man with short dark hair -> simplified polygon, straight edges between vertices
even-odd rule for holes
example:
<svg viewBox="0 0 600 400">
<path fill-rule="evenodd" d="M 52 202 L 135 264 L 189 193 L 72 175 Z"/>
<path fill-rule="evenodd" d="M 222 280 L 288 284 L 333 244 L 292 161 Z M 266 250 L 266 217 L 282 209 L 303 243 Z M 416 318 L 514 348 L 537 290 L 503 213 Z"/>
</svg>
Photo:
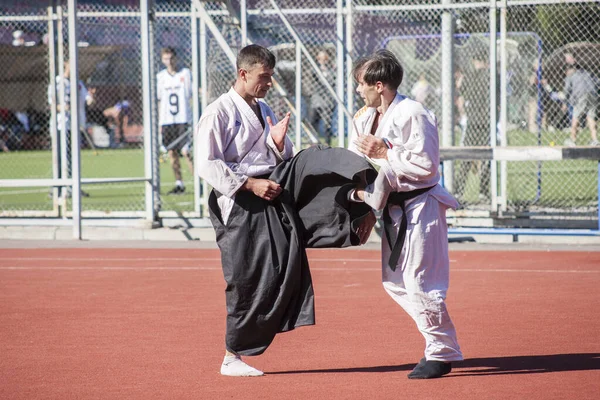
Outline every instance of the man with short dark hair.
<svg viewBox="0 0 600 400">
<path fill-rule="evenodd" d="M 369 157 L 381 167 L 375 184 L 350 194 L 355 202 L 365 201 L 377 209 L 383 208 L 382 269 L 383 286 L 388 293 L 414 320 L 426 343 L 425 356 L 408 376 L 412 379 L 437 378 L 451 372 L 451 362 L 463 359 L 456 337 L 456 332 L 445 305 L 445 299 L 449 281 L 449 265 L 445 211 L 458 205 L 456 201 L 439 183 L 439 142 L 436 117 L 421 104 L 396 92 L 403 78 L 403 67 L 390 51 L 383 50 L 360 60 L 353 71 L 358 84 L 357 91 L 366 105 L 355 114 L 350 150 Z"/>
<path fill-rule="evenodd" d="M 255 44 L 241 49 L 237 59 L 237 78 L 233 87 L 205 109 L 196 130 L 197 139 L 196 158 L 198 174 L 214 188 L 209 198 L 210 218 L 216 233 L 226 283 L 227 323 L 225 342 L 226 351 L 220 372 L 228 376 L 260 376 L 264 373 L 246 364 L 240 357 L 262 354 L 278 333 L 315 323 L 312 282 L 305 248 L 310 247 L 343 247 L 365 243 L 375 222 L 374 215 L 368 206 L 349 202 L 348 192 L 375 179 L 375 170 L 362 158 L 345 149 L 314 146 L 295 155 L 293 145 L 287 134 L 290 112 L 277 124 L 275 114 L 263 100 L 272 86 L 275 58 L 269 50 Z"/>
</svg>

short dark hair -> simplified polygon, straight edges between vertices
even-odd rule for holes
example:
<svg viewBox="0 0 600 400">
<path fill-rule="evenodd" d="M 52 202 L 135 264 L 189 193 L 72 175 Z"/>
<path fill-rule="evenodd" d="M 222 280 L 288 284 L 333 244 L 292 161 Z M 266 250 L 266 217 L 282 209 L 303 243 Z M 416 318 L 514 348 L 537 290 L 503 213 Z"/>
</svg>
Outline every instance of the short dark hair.
<svg viewBox="0 0 600 400">
<path fill-rule="evenodd" d="M 363 74 L 363 79 L 366 84 L 373 85 L 378 81 L 389 87 L 390 89 L 397 90 L 403 79 L 403 67 L 393 53 L 387 50 L 377 50 L 373 55 L 359 59 L 354 68 L 353 75 L 356 80 Z"/>
<path fill-rule="evenodd" d="M 165 47 L 161 49 L 161 57 L 165 54 L 170 54 L 175 57 L 177 56 L 176 50 L 172 47 L 168 46 L 170 47 Z"/>
<path fill-rule="evenodd" d="M 245 47 L 240 50 L 237 57 L 236 64 L 237 70 L 244 68 L 244 69 L 248 69 L 256 64 L 260 64 L 268 68 L 273 69 L 276 63 L 276 59 L 273 53 L 266 48 L 259 45 L 252 44 Z"/>
</svg>

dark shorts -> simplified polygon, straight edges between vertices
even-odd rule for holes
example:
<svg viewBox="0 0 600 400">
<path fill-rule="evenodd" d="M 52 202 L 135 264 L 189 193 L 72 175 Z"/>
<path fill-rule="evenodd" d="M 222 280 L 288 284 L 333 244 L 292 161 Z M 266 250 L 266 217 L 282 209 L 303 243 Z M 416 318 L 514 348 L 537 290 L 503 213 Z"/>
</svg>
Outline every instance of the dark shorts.
<svg viewBox="0 0 600 400">
<path fill-rule="evenodd" d="M 181 136 L 185 134 L 188 129 L 189 125 L 187 124 L 173 124 L 171 125 L 165 125 L 161 127 L 162 138 L 163 144 L 168 150 L 180 150 L 184 148 L 188 143 L 191 139 L 191 136 L 182 138 Z M 173 144 L 176 140 L 177 144 Z"/>
<path fill-rule="evenodd" d="M 590 118 L 595 119 L 596 113 L 597 100 L 595 96 L 588 95 L 584 95 L 576 101 L 573 105 L 573 118 L 579 118 L 585 115 Z"/>
</svg>

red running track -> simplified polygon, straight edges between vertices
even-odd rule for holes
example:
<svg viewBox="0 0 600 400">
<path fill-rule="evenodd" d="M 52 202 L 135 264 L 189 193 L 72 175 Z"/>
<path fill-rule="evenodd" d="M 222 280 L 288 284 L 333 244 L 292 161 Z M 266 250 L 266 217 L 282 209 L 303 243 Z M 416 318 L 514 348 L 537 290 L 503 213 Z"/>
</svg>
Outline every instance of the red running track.
<svg viewBox="0 0 600 400">
<path fill-rule="evenodd" d="M 405 376 L 422 356 L 423 341 L 409 317 L 383 292 L 377 250 L 320 250 L 309 252 L 316 293 L 317 325 L 280 335 L 264 355 L 248 359 L 250 363 L 268 374 L 260 378 L 227 378 L 218 373 L 223 354 L 224 318 L 224 285 L 217 250 L 115 249 L 0 249 L 0 398 L 5 399 L 392 399 L 600 399 L 600 253 L 503 251 L 495 252 L 451 252 L 451 286 L 447 302 L 467 361 L 455 364 L 453 372 L 440 380 L 410 381 Z"/>
</svg>

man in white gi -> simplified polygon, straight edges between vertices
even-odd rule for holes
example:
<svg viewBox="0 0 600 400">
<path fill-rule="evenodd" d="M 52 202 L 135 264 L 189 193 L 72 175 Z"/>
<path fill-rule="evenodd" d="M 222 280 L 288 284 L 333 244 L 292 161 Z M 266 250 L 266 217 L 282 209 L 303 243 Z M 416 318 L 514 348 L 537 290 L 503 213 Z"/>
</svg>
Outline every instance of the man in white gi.
<svg viewBox="0 0 600 400">
<path fill-rule="evenodd" d="M 198 163 L 198 173 L 204 179 L 217 191 L 222 194 L 217 200 L 223 225 L 231 225 L 229 219 L 236 198 L 241 195 L 237 192 L 248 191 L 265 200 L 273 200 L 280 194 L 282 189 L 277 183 L 260 177 L 268 174 L 281 162 L 293 157 L 294 151 L 292 142 L 286 135 L 290 117 L 289 113 L 277 124 L 273 126 L 274 113 L 265 102 L 258 100 L 265 97 L 271 87 L 275 64 L 275 58 L 269 50 L 253 44 L 241 50 L 237 60 L 237 79 L 232 89 L 207 107 L 200 120 L 197 130 L 197 140 L 196 159 Z M 221 367 L 221 374 L 231 376 L 260 376 L 264 373 L 242 362 L 239 352 L 227 345 L 225 357 Z M 251 226 L 241 227 L 250 230 Z"/>
<path fill-rule="evenodd" d="M 157 74 L 157 94 L 159 114 L 159 122 L 163 143 L 169 154 L 175 179 L 175 186 L 166 194 L 181 194 L 185 192 L 185 187 L 182 178 L 179 156 L 180 152 L 186 159 L 191 172 L 193 173 L 192 157 L 188 149 L 191 143 L 188 133 L 192 119 L 191 103 L 192 99 L 192 90 L 191 73 L 188 68 L 179 68 L 175 49 L 166 47 L 161 50 L 161 61 L 166 68 Z"/>
<path fill-rule="evenodd" d="M 354 76 L 358 83 L 357 91 L 366 103 L 356 114 L 349 149 L 368 157 L 381 167 L 375 183 L 367 187 L 366 191 L 358 190 L 352 195 L 355 200 L 363 200 L 376 209 L 383 208 L 384 236 L 382 240 L 382 279 L 385 290 L 413 319 L 426 341 L 425 356 L 407 377 L 414 379 L 437 378 L 451 372 L 451 362 L 463 359 L 454 327 L 444 303 L 449 282 L 449 264 L 445 210 L 459 206 L 457 202 L 439 183 L 439 143 L 436 117 L 421 104 L 397 93 L 397 89 L 403 79 L 403 67 L 390 51 L 381 50 L 371 56 L 361 59 L 354 68 Z"/>
<path fill-rule="evenodd" d="M 232 89 L 206 108 L 196 130 L 198 146 L 196 150 L 197 171 L 213 188 L 208 201 L 211 221 L 215 230 L 226 286 L 227 319 L 225 341 L 226 351 L 220 374 L 231 376 L 262 376 L 262 372 L 244 363 L 240 357 L 262 354 L 272 342 L 276 334 L 315 324 L 314 295 L 306 248 L 355 246 L 364 243 L 376 220 L 369 205 L 348 201 L 348 193 L 375 180 L 377 171 L 361 157 L 345 149 L 315 146 L 295 154 L 292 143 L 286 135 L 290 117 L 290 112 L 276 125 L 274 113 L 262 99 L 271 87 L 276 58 L 268 49 L 253 44 L 240 50 L 237 60 L 237 79 Z"/>
</svg>

